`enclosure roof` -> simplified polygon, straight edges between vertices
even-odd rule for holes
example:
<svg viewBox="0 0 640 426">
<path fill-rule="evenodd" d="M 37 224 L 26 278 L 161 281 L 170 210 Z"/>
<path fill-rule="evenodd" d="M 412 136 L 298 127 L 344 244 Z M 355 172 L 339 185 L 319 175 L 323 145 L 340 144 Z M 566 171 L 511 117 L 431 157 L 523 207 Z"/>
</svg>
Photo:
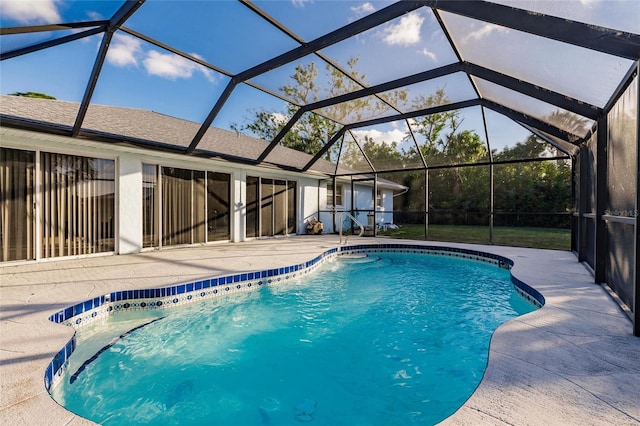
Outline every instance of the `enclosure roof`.
<svg viewBox="0 0 640 426">
<path fill-rule="evenodd" d="M 253 165 L 273 165 L 289 170 L 339 174 L 409 168 L 431 167 L 434 161 L 423 154 L 413 157 L 414 163 L 380 162 L 371 157 L 371 146 L 390 146 L 406 154 L 426 143 L 418 126 L 437 115 L 456 110 L 459 119 L 453 131 L 467 130 L 476 133 L 486 146 L 488 163 L 503 148 L 523 141 L 530 133 L 552 145 L 562 155 L 574 155 L 637 73 L 640 56 L 640 4 L 637 0 L 495 1 L 434 0 L 430 1 L 193 1 L 41 1 L 3 0 L 0 4 L 1 94 L 37 92 L 55 96 L 59 101 L 2 96 L 0 109 L 2 124 L 75 137 L 130 144 L 191 155 L 220 158 Z M 347 154 L 359 157 L 360 168 L 346 162 Z"/>
</svg>

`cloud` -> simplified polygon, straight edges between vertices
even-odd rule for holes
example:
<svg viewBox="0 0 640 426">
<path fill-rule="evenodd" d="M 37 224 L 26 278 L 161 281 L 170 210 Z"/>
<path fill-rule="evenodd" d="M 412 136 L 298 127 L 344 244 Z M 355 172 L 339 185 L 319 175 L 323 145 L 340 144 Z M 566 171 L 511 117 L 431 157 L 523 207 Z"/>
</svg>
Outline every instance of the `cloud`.
<svg viewBox="0 0 640 426">
<path fill-rule="evenodd" d="M 131 65 L 138 67 L 138 58 L 142 56 L 144 53 L 141 46 L 141 41 L 133 37 L 119 34 L 115 34 L 108 51 L 106 59 L 111 64 L 115 66 L 124 67 Z"/>
<path fill-rule="evenodd" d="M 198 71 L 203 74 L 205 78 L 211 82 L 215 82 L 217 80 L 216 76 L 212 70 L 201 65 L 193 63 L 196 65 Z M 190 55 L 205 62 L 207 61 L 202 56 L 195 53 L 191 53 Z"/>
<path fill-rule="evenodd" d="M 94 11 L 89 11 L 88 13 L 87 11 L 87 15 L 91 20 L 95 21 L 102 20 L 105 18 L 99 13 Z"/>
<path fill-rule="evenodd" d="M 471 39 L 479 40 L 490 35 L 491 33 L 495 32 L 506 33 L 509 31 L 507 28 L 496 25 L 495 24 L 487 23 L 480 28 L 476 31 L 469 33 L 464 39 L 465 42 Z"/>
<path fill-rule="evenodd" d="M 211 82 L 216 82 L 216 77 L 213 71 L 197 63 L 172 53 L 163 53 L 153 50 L 145 52 L 139 39 L 127 35 L 115 34 L 107 54 L 107 61 L 112 65 L 119 67 L 124 67 L 131 66 L 138 67 L 141 62 L 149 75 L 157 76 L 171 80 L 175 80 L 180 78 L 187 79 L 192 77 L 195 73 L 200 72 L 205 78 Z M 192 52 L 192 56 L 204 61 L 204 59 L 199 55 Z"/>
<path fill-rule="evenodd" d="M 57 4 L 60 0 L 2 0 L 2 13 L 5 17 L 19 22 L 23 24 L 50 24 L 63 22 L 57 8 Z"/>
<path fill-rule="evenodd" d="M 397 142 L 400 143 L 406 136 L 406 132 L 398 128 L 393 129 L 388 131 L 381 131 L 376 129 L 366 130 L 354 130 L 353 132 L 355 136 L 359 142 L 363 141 L 365 136 L 372 139 L 374 142 L 381 143 L 389 144 L 393 142 Z"/>
<path fill-rule="evenodd" d="M 271 115 L 274 121 L 281 124 L 285 124 L 289 121 L 290 117 L 280 112 L 272 112 Z"/>
<path fill-rule="evenodd" d="M 208 69 L 196 63 L 177 55 L 170 53 L 161 53 L 151 49 L 143 61 L 145 68 L 149 74 L 157 76 L 171 80 L 175 80 L 180 78 L 185 79 L 191 78 L 195 72 L 200 72 L 210 81 L 215 81 L 214 74 Z M 192 56 L 198 57 L 196 54 Z"/>
<path fill-rule="evenodd" d="M 390 45 L 402 45 L 407 46 L 420 42 L 420 31 L 424 18 L 416 12 L 413 12 L 403 17 L 402 17 L 398 23 L 388 26 L 384 31 L 385 34 L 383 40 Z"/>
<path fill-rule="evenodd" d="M 437 61 L 437 58 L 435 53 L 430 51 L 426 48 L 424 48 L 420 50 L 419 49 L 418 53 L 425 56 L 429 58 L 435 62 Z"/>
<path fill-rule="evenodd" d="M 354 6 L 350 7 L 350 10 L 356 14 L 359 17 L 365 16 L 370 14 L 376 11 L 376 10 L 372 3 L 368 2 L 364 2 L 366 3 L 363 3 L 358 6 Z"/>
<path fill-rule="evenodd" d="M 305 5 L 305 3 L 313 3 L 313 0 L 291 0 L 292 3 L 294 7 L 304 7 Z"/>
</svg>

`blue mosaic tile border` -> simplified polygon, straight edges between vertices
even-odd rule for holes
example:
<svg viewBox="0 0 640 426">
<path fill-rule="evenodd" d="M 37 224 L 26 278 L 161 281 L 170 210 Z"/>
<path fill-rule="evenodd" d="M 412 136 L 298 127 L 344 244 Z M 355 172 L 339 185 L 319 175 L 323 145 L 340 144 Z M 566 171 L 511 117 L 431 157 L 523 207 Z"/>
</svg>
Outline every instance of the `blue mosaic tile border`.
<svg viewBox="0 0 640 426">
<path fill-rule="evenodd" d="M 346 246 L 330 249 L 306 262 L 285 267 L 236 274 L 174 285 L 169 287 L 135 290 L 117 291 L 82 302 L 59 311 L 48 317 L 51 321 L 78 329 L 105 318 L 117 311 L 154 309 L 163 309 L 223 295 L 244 291 L 251 291 L 266 285 L 271 285 L 298 278 L 313 271 L 328 259 L 348 254 L 391 253 L 416 253 L 467 259 L 492 264 L 505 269 L 511 269 L 513 261 L 505 257 L 489 253 L 472 250 L 448 247 L 405 244 L 388 244 L 368 245 L 364 244 Z M 45 388 L 49 390 L 59 381 L 67 369 L 69 357 L 76 347 L 76 339 L 75 334 L 52 360 L 47 368 L 44 379 Z M 511 280 L 517 293 L 534 306 L 538 308 L 544 306 L 544 297 L 536 290 L 511 275 Z"/>
<path fill-rule="evenodd" d="M 425 254 L 467 259 L 496 265 L 504 269 L 510 269 L 513 265 L 513 261 L 505 257 L 499 255 L 473 250 L 449 247 L 422 245 L 400 244 L 381 244 L 377 245 L 361 245 L 347 246 L 342 248 L 341 254 L 390 253 L 406 253 Z"/>
<path fill-rule="evenodd" d="M 512 275 L 511 276 L 511 280 L 517 293 L 524 299 L 532 305 L 537 308 L 541 308 L 545 303 L 545 299 L 543 295 L 535 289 Z"/>
</svg>

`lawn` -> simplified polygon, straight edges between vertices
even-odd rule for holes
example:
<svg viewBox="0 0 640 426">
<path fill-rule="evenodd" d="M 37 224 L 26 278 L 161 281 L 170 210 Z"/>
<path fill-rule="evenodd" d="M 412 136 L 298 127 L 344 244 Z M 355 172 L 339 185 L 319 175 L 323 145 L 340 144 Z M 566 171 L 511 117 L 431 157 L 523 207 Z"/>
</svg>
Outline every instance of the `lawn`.
<svg viewBox="0 0 640 426">
<path fill-rule="evenodd" d="M 497 245 L 506 245 L 547 249 L 570 250 L 571 236 L 570 230 L 563 229 L 514 227 L 493 227 L 493 243 Z M 445 241 L 471 243 L 489 244 L 489 226 L 483 226 L 430 225 L 428 239 L 434 241 Z M 424 240 L 424 225 L 403 225 L 396 229 L 389 229 L 385 231 L 380 231 L 377 235 L 406 239 Z"/>
</svg>

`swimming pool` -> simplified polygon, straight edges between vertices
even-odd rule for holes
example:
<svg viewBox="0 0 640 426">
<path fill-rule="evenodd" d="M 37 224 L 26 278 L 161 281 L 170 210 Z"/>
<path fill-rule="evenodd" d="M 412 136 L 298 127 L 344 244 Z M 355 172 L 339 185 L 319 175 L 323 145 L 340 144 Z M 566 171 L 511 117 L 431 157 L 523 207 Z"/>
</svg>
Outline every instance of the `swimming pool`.
<svg viewBox="0 0 640 426">
<path fill-rule="evenodd" d="M 199 424 L 203 417 L 214 424 L 285 424 L 311 420 L 316 424 L 407 424 L 412 422 L 433 423 L 448 415 L 465 401 L 482 377 L 490 334 L 502 321 L 533 309 L 514 294 L 509 278 L 508 259 L 462 250 L 367 246 L 368 259 L 335 260 L 336 255 L 362 252 L 357 246 L 328 252 L 304 265 L 219 278 L 214 282 L 189 283 L 165 291 L 165 296 L 155 297 L 157 290 L 107 295 L 105 303 L 91 309 L 86 304 L 56 314 L 55 319 L 83 310 L 58 322 L 79 325 L 100 317 L 110 325 L 109 331 L 93 327 L 80 330 L 75 358 L 65 361 L 66 373 L 53 389 L 54 396 L 72 411 L 109 425 L 132 420 L 157 422 L 160 415 L 164 424 Z M 127 406 L 109 401 L 105 407 L 101 391 L 110 386 L 132 397 L 139 388 L 142 392 Z M 252 286 L 261 290 L 206 300 L 206 292 L 246 291 Z M 201 297 L 200 302 L 176 310 L 157 309 L 190 301 L 188 297 Z M 452 276 L 454 281 L 471 280 L 473 285 L 460 286 L 444 285 Z M 148 347 L 161 348 L 167 358 L 149 354 Z M 212 342 L 190 333 L 197 330 L 214 337 Z M 456 332 L 441 327 L 450 320 L 459 327 Z M 471 377 L 464 385 L 442 386 L 442 381 L 448 384 Z M 268 340 L 278 333 L 283 334 L 283 344 Z M 185 367 L 184 360 L 195 360 L 195 371 Z M 462 308 L 457 315 L 446 310 L 451 306 Z M 289 379 L 280 376 L 284 370 L 293 373 Z M 321 265 L 321 269 L 310 275 L 303 274 Z M 177 371 L 160 368 L 173 363 Z M 391 394 L 377 393 L 382 388 L 391 390 Z M 480 342 L 471 341 L 475 334 L 481 335 Z M 254 395 L 245 395 L 250 388 L 256 391 Z M 215 372 L 208 379 L 205 370 Z M 489 313 L 489 321 L 479 315 Z M 444 313 L 444 320 L 433 320 Z M 144 397 L 152 393 L 157 399 Z M 87 407 L 97 412 L 83 411 Z"/>
</svg>

